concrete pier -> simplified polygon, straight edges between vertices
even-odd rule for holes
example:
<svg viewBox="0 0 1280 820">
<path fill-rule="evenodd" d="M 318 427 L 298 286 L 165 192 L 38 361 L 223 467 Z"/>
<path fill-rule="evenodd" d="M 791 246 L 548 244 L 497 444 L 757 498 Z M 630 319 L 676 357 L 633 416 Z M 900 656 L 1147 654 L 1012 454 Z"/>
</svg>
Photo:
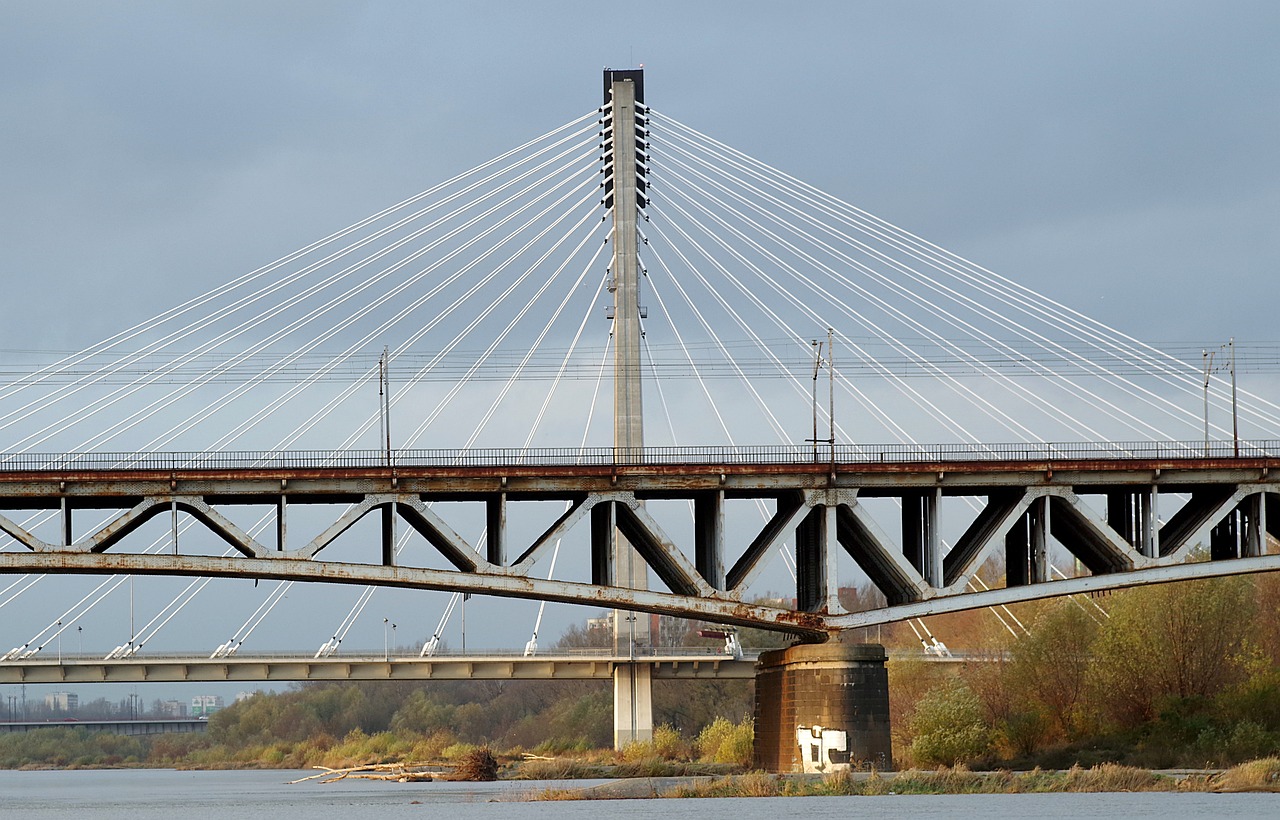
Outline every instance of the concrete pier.
<svg viewBox="0 0 1280 820">
<path fill-rule="evenodd" d="M 838 640 L 822 644 L 802 644 L 761 654 L 756 666 L 754 767 L 774 773 L 829 772 L 848 767 L 873 766 L 882 770 L 892 767 L 886 652 L 882 645 L 845 643 Z"/>
</svg>

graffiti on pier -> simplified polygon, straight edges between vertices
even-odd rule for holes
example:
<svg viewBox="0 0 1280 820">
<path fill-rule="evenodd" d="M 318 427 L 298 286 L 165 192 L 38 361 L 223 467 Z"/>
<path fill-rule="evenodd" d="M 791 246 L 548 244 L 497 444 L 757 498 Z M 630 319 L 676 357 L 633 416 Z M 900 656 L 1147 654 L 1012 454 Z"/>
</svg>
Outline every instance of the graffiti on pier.
<svg viewBox="0 0 1280 820">
<path fill-rule="evenodd" d="M 797 739 L 801 752 L 800 756 L 804 773 L 825 773 L 849 767 L 848 756 L 848 737 L 846 731 L 814 725 L 810 727 L 801 726 L 797 730 Z M 838 754 L 842 760 L 833 759 L 833 753 Z"/>
</svg>

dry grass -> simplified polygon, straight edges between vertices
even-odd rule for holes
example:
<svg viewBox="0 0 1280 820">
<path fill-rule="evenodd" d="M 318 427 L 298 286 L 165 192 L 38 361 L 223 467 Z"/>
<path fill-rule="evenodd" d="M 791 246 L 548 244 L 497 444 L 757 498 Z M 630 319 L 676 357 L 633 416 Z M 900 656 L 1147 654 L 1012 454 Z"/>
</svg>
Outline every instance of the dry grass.
<svg viewBox="0 0 1280 820">
<path fill-rule="evenodd" d="M 738 788 L 742 796 L 753 797 L 768 797 L 780 795 L 780 781 L 776 776 L 760 772 L 753 772 L 737 777 Z"/>
<path fill-rule="evenodd" d="M 530 801 L 568 801 L 589 799 L 582 790 L 557 788 L 548 788 L 530 794 L 526 797 Z"/>
<path fill-rule="evenodd" d="M 661 797 L 770 797 L 783 795 L 786 782 L 778 776 L 760 772 L 752 772 L 744 775 L 729 776 L 695 782 L 678 786 L 663 793 Z"/>
<path fill-rule="evenodd" d="M 662 793 L 660 797 L 753 797 L 839 795 L 1056 793 L 1093 793 L 1194 791 L 1240 792 L 1245 791 L 1280 792 L 1280 756 L 1244 763 L 1218 775 L 1191 776 L 1179 781 L 1148 770 L 1108 763 L 1086 769 L 1077 766 L 1064 771 L 994 772 L 973 772 L 962 766 L 928 771 L 911 770 L 885 776 L 874 772 L 862 779 L 845 770 L 820 777 L 776 775 L 758 772 L 690 782 Z M 580 799 L 599 796 L 572 790 L 555 789 L 539 793 L 531 799 L 546 800 Z"/>
<path fill-rule="evenodd" d="M 1211 779 L 1208 785 L 1212 790 L 1220 792 L 1280 792 L 1280 757 L 1269 757 L 1238 765 Z"/>
<path fill-rule="evenodd" d="M 503 779 L 518 780 L 624 779 L 629 778 L 676 777 L 721 777 L 732 772 L 734 767 L 723 765 L 666 761 L 655 756 L 628 762 L 612 763 L 595 762 L 570 759 L 536 759 L 522 761 L 503 773 Z"/>
<path fill-rule="evenodd" d="M 525 780 L 567 780 L 597 778 L 602 776 L 603 766 L 572 758 L 557 758 L 555 759 L 538 759 L 522 761 L 506 775 L 506 779 Z"/>
<path fill-rule="evenodd" d="M 1161 777 L 1148 770 L 1125 766 L 1112 763 L 1106 763 L 1086 770 L 1077 766 L 1067 771 L 1064 791 L 1075 792 L 1134 792 L 1171 791 L 1176 789 L 1176 784 L 1170 779 Z"/>
<path fill-rule="evenodd" d="M 1176 781 L 1145 770 L 1111 764 L 1105 764 L 1089 769 L 1075 768 L 1066 771 L 996 772 L 973 772 L 962 766 L 925 771 L 907 771 L 887 776 L 872 772 L 869 777 L 859 778 L 849 771 L 840 771 L 820 777 L 802 776 L 782 776 L 756 772 L 683 785 L 665 792 L 662 797 L 722 797 L 923 794 L 995 794 L 1045 792 L 1110 792 L 1173 791 L 1180 787 Z M 1280 760 L 1275 769 L 1280 770 Z"/>
</svg>

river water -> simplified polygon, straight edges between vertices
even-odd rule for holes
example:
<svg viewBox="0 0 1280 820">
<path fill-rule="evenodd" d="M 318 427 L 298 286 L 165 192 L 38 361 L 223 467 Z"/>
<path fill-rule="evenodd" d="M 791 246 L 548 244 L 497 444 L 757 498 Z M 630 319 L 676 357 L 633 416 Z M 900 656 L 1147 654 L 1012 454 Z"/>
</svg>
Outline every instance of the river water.
<svg viewBox="0 0 1280 820">
<path fill-rule="evenodd" d="M 0 818 L 19 820 L 68 817 L 119 820 L 230 818 L 237 820 L 297 820 L 301 818 L 437 818 L 446 806 L 449 820 L 467 820 L 472 817 L 499 818 L 597 819 L 606 810 L 610 818 L 673 817 L 695 812 L 700 820 L 776 820 L 780 817 L 801 816 L 808 820 L 862 816 L 880 818 L 949 818 L 980 815 L 986 820 L 1001 818 L 1050 817 L 1075 818 L 1157 817 L 1167 820 L 1186 818 L 1280 818 L 1280 794 L 1092 794 L 748 798 L 720 799 L 521 802 L 520 797 L 550 785 L 572 788 L 588 785 L 579 781 L 544 784 L 521 782 L 483 783 L 400 783 L 348 781 L 324 785 L 318 783 L 286 784 L 306 773 L 279 771 L 229 771 L 112 770 L 108 771 L 0 771 Z"/>
</svg>

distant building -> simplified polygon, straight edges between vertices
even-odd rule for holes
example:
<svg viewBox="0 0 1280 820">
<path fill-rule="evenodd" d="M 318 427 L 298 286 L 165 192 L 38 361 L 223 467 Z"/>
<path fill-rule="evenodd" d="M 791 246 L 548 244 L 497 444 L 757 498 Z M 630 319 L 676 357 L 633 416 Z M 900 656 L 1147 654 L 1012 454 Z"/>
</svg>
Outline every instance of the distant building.
<svg viewBox="0 0 1280 820">
<path fill-rule="evenodd" d="M 63 712 L 70 712 L 78 709 L 79 703 L 79 699 L 77 694 L 66 692 L 56 692 L 45 695 L 45 706 L 52 711 Z"/>
<path fill-rule="evenodd" d="M 202 695 L 193 697 L 191 703 L 191 716 L 197 718 L 209 716 L 224 708 L 224 702 L 222 696 L 212 695 Z"/>
<path fill-rule="evenodd" d="M 586 620 L 587 631 L 602 630 L 608 630 L 612 629 L 612 618 L 608 617 L 602 617 L 598 618 L 590 618 Z"/>
<path fill-rule="evenodd" d="M 240 703 L 253 697 L 258 693 L 253 693 L 241 691 L 235 696 L 234 703 Z"/>
<path fill-rule="evenodd" d="M 159 713 L 165 717 L 178 718 L 183 718 L 187 716 L 188 708 L 184 702 L 177 700 L 167 700 L 159 703 Z"/>
</svg>

